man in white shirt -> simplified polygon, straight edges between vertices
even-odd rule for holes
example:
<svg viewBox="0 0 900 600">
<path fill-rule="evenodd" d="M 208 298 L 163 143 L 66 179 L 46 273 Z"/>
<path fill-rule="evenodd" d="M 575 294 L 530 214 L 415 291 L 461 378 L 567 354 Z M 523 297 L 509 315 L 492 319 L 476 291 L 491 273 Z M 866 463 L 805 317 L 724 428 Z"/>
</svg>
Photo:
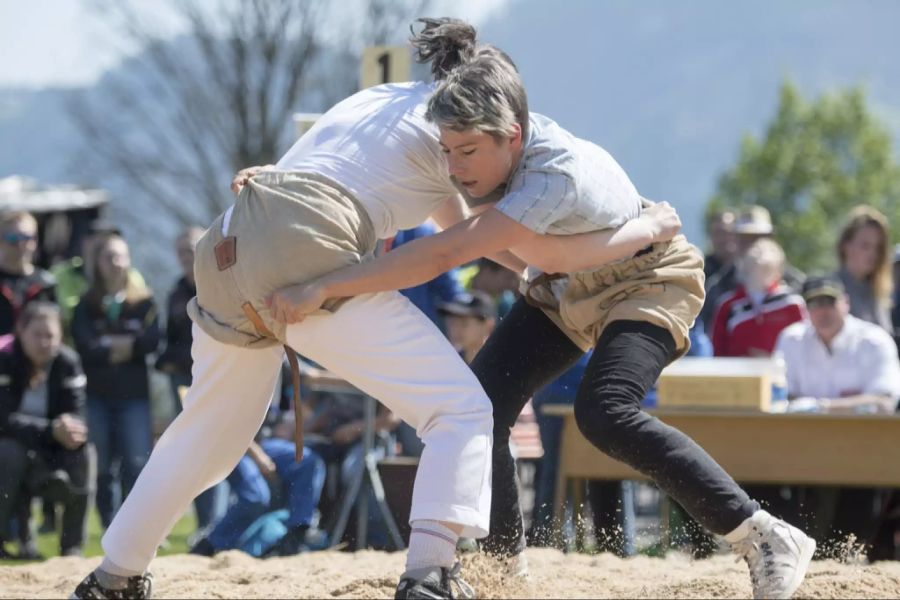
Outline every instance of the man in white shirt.
<svg viewBox="0 0 900 600">
<path fill-rule="evenodd" d="M 894 413 L 900 395 L 900 366 L 896 346 L 888 333 L 879 327 L 849 315 L 849 303 L 841 281 L 832 277 L 812 277 L 803 285 L 803 296 L 809 312 L 809 321 L 795 323 L 783 331 L 779 337 L 775 351 L 783 356 L 787 368 L 788 390 L 791 401 L 788 410 L 794 412 L 865 413 Z"/>
<path fill-rule="evenodd" d="M 776 352 L 781 352 L 786 363 L 790 412 L 820 412 L 840 414 L 889 414 L 895 412 L 900 392 L 900 365 L 895 344 L 889 334 L 879 326 L 858 319 L 849 314 L 849 300 L 839 279 L 832 277 L 812 277 L 803 285 L 803 294 L 809 314 L 809 320 L 793 324 L 781 333 Z M 823 547 L 845 542 L 850 535 L 870 548 L 886 496 L 882 490 L 867 488 L 835 488 L 818 487 L 797 489 L 800 502 L 814 521 L 806 529 L 818 538 L 826 540 Z M 884 460 L 885 457 L 873 456 L 871 460 Z"/>
</svg>

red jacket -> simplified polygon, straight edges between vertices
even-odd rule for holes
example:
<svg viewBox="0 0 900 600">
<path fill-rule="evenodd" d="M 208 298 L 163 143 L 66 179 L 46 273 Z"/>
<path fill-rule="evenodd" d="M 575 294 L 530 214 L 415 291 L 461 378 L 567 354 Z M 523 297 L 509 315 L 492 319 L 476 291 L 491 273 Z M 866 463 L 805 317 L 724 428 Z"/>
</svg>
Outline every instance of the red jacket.
<svg viewBox="0 0 900 600">
<path fill-rule="evenodd" d="M 767 356 L 773 353 L 779 333 L 789 325 L 808 318 L 803 298 L 784 284 L 777 283 L 769 288 L 759 306 L 756 306 L 742 285 L 722 298 L 715 313 L 711 336 L 715 355 L 736 357 L 743 356 Z"/>
</svg>

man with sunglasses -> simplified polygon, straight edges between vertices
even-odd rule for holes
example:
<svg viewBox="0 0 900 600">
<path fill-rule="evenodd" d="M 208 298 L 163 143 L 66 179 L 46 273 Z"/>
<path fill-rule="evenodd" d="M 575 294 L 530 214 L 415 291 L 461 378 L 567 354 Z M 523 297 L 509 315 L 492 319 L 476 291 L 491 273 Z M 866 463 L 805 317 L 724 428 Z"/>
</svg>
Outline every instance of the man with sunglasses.
<svg viewBox="0 0 900 600">
<path fill-rule="evenodd" d="M 12 333 L 17 318 L 23 307 L 29 302 L 36 300 L 55 301 L 55 279 L 50 273 L 37 267 L 33 263 L 35 253 L 37 249 L 37 220 L 28 212 L 11 212 L 0 216 L 0 335 Z"/>
</svg>

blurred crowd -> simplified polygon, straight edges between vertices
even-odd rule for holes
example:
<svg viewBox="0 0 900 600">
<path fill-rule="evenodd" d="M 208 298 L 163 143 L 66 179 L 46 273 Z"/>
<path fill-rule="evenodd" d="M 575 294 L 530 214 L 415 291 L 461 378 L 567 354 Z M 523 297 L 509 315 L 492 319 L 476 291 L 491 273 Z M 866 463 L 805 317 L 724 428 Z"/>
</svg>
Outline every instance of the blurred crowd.
<svg viewBox="0 0 900 600">
<path fill-rule="evenodd" d="M 95 506 L 103 527 L 109 524 L 145 464 L 158 434 L 151 409 L 153 369 L 169 378 L 168 394 L 176 414 L 191 379 L 191 323 L 185 307 L 195 293 L 192 257 L 203 228 L 187 227 L 173 243 L 181 270 L 162 308 L 132 263 L 127 241 L 114 223 L 94 221 L 77 256 L 44 270 L 35 265 L 38 225 L 32 214 L 17 211 L 0 216 L 0 465 L 0 558 L 39 559 L 34 532 L 58 532 L 61 555 L 78 555 L 84 551 L 88 513 Z M 787 261 L 768 212 L 759 205 L 713 213 L 707 221 L 706 304 L 691 333 L 692 356 L 770 357 L 783 375 L 772 388 L 778 411 L 883 414 L 894 413 L 900 394 L 900 301 L 892 280 L 900 265 L 900 246 L 892 250 L 886 217 L 870 207 L 860 206 L 848 214 L 835 251 L 837 271 L 805 275 Z M 341 503 L 354 490 L 369 457 L 362 441 L 366 428 L 364 405 L 357 393 L 303 389 L 306 437 L 303 460 L 295 463 L 291 379 L 287 375 L 253 444 L 226 480 L 203 493 L 193 502 L 198 527 L 190 541 L 192 553 L 207 555 L 234 548 L 262 557 L 287 555 L 330 547 Z M 896 559 L 900 502 L 891 490 L 756 485 L 748 491 L 773 513 L 804 525 L 819 539 L 842 539 L 851 534 L 866 544 L 871 559 Z M 403 293 L 430 318 L 469 363 L 518 297 L 519 276 L 484 258 Z M 533 545 L 560 543 L 552 509 L 562 420 L 542 413 L 547 404 L 573 404 L 587 357 L 537 394 L 512 432 L 521 462 L 534 466 L 529 538 Z M 627 556 L 635 553 L 636 483 L 597 481 L 586 490 L 597 549 Z M 422 447 L 413 429 L 379 405 L 375 420 L 375 458 L 420 455 Z M 365 546 L 389 547 L 389 535 L 378 510 L 372 509 Z M 704 534 L 695 531 L 675 539 L 701 557 L 716 548 Z M 385 251 L 436 231 L 428 223 L 386 241 Z M 691 521 L 675 507 L 677 523 Z M 652 408 L 657 400 L 652 392 L 644 404 Z"/>
</svg>

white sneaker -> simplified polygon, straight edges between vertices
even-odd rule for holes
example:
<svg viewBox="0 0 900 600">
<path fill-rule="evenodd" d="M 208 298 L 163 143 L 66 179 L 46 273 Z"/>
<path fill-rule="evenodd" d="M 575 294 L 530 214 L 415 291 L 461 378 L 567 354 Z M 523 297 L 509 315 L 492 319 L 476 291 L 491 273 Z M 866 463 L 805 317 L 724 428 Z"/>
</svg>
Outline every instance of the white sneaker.
<svg viewBox="0 0 900 600">
<path fill-rule="evenodd" d="M 805 576 L 816 547 L 815 541 L 800 530 L 781 520 L 775 518 L 765 511 L 759 510 L 746 523 L 749 530 L 744 538 L 731 544 L 733 551 L 748 563 L 753 590 L 753 599 L 789 599 L 799 587 Z"/>
<path fill-rule="evenodd" d="M 509 558 L 505 559 L 504 564 L 505 573 L 509 578 L 524 580 L 526 581 L 530 579 L 530 573 L 527 560 L 524 551 Z"/>
</svg>

